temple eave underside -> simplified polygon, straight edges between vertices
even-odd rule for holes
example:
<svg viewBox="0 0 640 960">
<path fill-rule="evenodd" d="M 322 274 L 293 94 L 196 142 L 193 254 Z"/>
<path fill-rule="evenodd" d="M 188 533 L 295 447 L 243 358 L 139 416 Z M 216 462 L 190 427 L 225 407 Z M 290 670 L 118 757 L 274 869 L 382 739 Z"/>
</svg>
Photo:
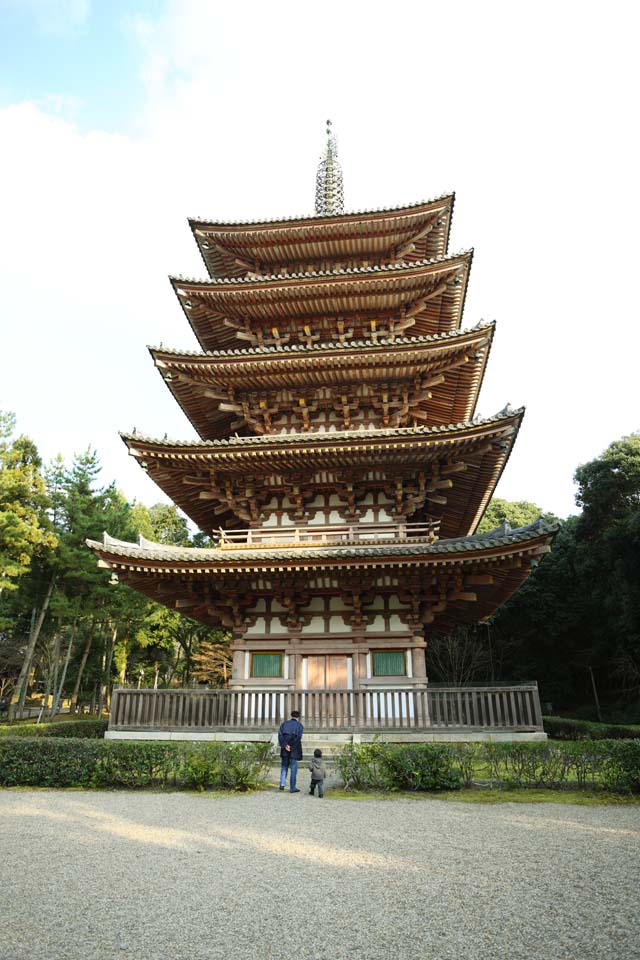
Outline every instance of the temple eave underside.
<svg viewBox="0 0 640 960">
<path fill-rule="evenodd" d="M 341 433 L 294 434 L 189 445 L 174 444 L 123 434 L 124 442 L 161 489 L 205 531 L 238 520 L 249 523 L 296 523 L 317 522 L 332 523 L 364 516 L 377 522 L 387 518 L 437 519 L 442 521 L 441 535 L 448 538 L 472 534 L 503 470 L 518 433 L 524 411 L 518 409 L 481 423 L 463 425 L 440 432 L 427 429 L 350 431 Z"/>
<path fill-rule="evenodd" d="M 276 641 L 293 636 L 318 640 L 325 634 L 336 640 L 382 640 L 386 635 L 392 643 L 421 641 L 424 625 L 446 630 L 456 625 L 487 619 L 521 584 L 548 549 L 557 528 L 540 523 L 514 531 L 504 528 L 481 536 L 429 543 L 332 547 L 267 548 L 240 551 L 217 548 L 202 550 L 163 547 L 157 544 L 133 545 L 105 538 L 104 543 L 90 542 L 102 565 L 113 571 L 120 580 L 153 599 L 211 626 L 231 629 L 236 640 Z"/>
<path fill-rule="evenodd" d="M 320 351 L 305 347 L 219 352 L 215 354 L 183 354 L 150 347 L 158 372 L 204 441 L 226 437 L 232 432 L 270 434 L 284 429 L 304 431 L 322 429 L 331 417 L 335 429 L 347 429 L 360 421 L 382 427 L 402 427 L 427 422 L 439 427 L 473 418 L 493 336 L 494 324 L 488 324 L 471 331 L 435 338 L 405 338 L 406 342 L 336 344 Z"/>
<path fill-rule="evenodd" d="M 414 335 L 431 335 L 452 332 L 460 327 L 472 257 L 472 250 L 458 255 L 408 266 L 369 268 L 228 280 L 201 281 L 177 277 L 170 280 L 202 350 L 230 349 L 243 341 L 255 345 L 312 344 L 319 341 L 339 341 L 343 339 L 394 337 L 409 332 Z"/>
<path fill-rule="evenodd" d="M 361 266 L 400 261 L 437 258 L 444 255 L 447 248 L 454 196 L 447 195 L 435 200 L 395 210 L 340 215 L 323 218 L 303 218 L 248 224 L 227 224 L 195 219 L 189 221 L 193 234 L 210 276 L 239 277 L 284 269 L 294 273 L 297 266 L 310 264 L 317 268 L 342 263 L 356 263 Z"/>
</svg>

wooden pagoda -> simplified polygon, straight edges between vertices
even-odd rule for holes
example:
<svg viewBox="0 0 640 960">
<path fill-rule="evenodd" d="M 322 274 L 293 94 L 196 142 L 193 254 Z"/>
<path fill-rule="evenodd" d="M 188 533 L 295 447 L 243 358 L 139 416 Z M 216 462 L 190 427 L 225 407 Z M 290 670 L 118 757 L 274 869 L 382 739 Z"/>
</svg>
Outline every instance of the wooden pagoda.
<svg viewBox="0 0 640 960">
<path fill-rule="evenodd" d="M 128 450 L 159 486 L 216 543 L 210 550 L 170 547 L 142 540 L 136 545 L 111 539 L 90 543 L 101 564 L 146 596 L 233 635 L 232 690 L 247 694 L 235 707 L 237 722 L 273 719 L 284 707 L 267 693 L 316 692 L 316 721 L 336 721 L 335 690 L 348 697 L 340 715 L 352 724 L 355 694 L 378 694 L 378 708 L 361 702 L 362 717 L 427 723 L 428 703 L 398 701 L 397 694 L 426 690 L 428 633 L 487 619 L 520 585 L 548 549 L 555 529 L 541 522 L 516 531 L 505 527 L 483 535 L 474 534 L 511 452 L 525 411 L 508 407 L 491 417 L 476 417 L 476 406 L 494 334 L 493 323 L 460 329 L 472 254 L 447 252 L 454 195 L 395 209 L 344 214 L 335 144 L 330 137 L 319 174 L 316 216 L 244 224 L 192 219 L 190 225 L 209 275 L 207 280 L 172 278 L 172 286 L 202 350 L 198 353 L 151 347 L 155 366 L 201 439 L 177 442 L 124 433 Z M 538 730 L 538 706 L 529 702 L 530 719 L 512 709 L 513 727 Z M 119 724 L 133 730 L 130 717 Z"/>
</svg>

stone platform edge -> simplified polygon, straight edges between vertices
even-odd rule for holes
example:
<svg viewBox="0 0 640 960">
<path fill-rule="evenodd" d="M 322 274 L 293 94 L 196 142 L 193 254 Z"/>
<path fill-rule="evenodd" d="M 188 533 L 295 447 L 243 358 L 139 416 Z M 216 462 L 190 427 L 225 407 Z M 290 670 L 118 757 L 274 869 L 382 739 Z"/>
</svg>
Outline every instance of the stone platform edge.
<svg viewBox="0 0 640 960">
<path fill-rule="evenodd" d="M 418 733 L 388 732 L 382 733 L 357 733 L 353 734 L 335 733 L 305 733 L 303 741 L 307 744 L 320 743 L 324 746 L 340 747 L 349 744 L 370 743 L 376 740 L 389 743 L 450 743 L 483 742 L 493 743 L 504 742 L 539 742 L 548 740 L 546 733 L 538 731 L 517 732 L 503 731 L 427 731 Z M 270 742 L 277 745 L 277 733 L 264 732 L 180 731 L 113 731 L 107 730 L 104 737 L 109 740 L 186 741 L 244 743 L 259 743 Z"/>
</svg>

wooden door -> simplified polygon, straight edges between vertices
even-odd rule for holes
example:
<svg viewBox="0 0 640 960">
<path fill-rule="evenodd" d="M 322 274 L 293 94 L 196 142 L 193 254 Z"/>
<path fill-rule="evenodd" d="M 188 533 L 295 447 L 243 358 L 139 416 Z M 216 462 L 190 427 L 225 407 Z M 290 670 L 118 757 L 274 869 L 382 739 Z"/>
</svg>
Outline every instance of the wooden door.
<svg viewBox="0 0 640 960">
<path fill-rule="evenodd" d="M 307 689 L 346 689 L 348 685 L 348 657 L 343 655 L 323 655 L 313 656 L 309 655 L 307 659 Z"/>
<path fill-rule="evenodd" d="M 307 689 L 325 689 L 326 671 L 326 656 L 307 656 Z"/>
<path fill-rule="evenodd" d="M 327 656 L 326 661 L 326 687 L 329 689 L 346 689 L 348 685 L 348 667 L 347 662 L 348 658 L 345 656 Z"/>
</svg>

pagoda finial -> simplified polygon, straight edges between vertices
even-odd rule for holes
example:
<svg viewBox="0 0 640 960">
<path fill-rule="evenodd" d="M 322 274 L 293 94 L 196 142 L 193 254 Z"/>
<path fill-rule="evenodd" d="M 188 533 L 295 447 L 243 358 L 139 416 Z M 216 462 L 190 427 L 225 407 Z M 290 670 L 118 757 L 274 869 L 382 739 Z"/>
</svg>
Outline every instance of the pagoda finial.
<svg viewBox="0 0 640 960">
<path fill-rule="evenodd" d="M 326 125 L 327 140 L 324 153 L 319 164 L 316 181 L 315 213 L 321 216 L 344 213 L 343 180 L 341 167 L 337 157 L 337 141 L 331 130 L 331 120 L 327 120 Z"/>
</svg>

